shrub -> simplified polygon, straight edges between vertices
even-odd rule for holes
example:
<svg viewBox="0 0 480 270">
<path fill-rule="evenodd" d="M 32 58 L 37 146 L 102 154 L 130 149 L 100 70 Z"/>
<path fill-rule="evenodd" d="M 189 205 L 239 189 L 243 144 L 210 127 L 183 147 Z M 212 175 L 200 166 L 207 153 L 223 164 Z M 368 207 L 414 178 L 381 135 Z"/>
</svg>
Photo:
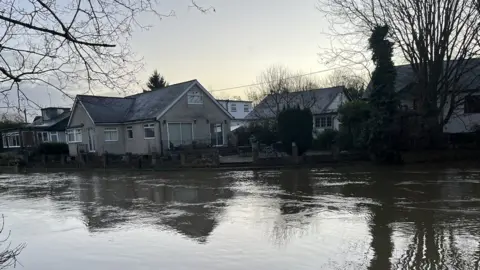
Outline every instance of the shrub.
<svg viewBox="0 0 480 270">
<path fill-rule="evenodd" d="M 237 128 L 233 133 L 237 136 L 237 146 L 246 146 L 250 145 L 250 139 L 252 134 L 259 143 L 269 145 L 273 144 L 278 141 L 278 135 L 277 137 L 276 127 L 275 123 L 271 123 L 270 121 L 265 121 L 258 123 L 251 123 L 250 125 Z"/>
<path fill-rule="evenodd" d="M 293 153 L 292 152 L 292 143 L 295 142 L 298 148 L 298 154 L 301 155 L 307 151 L 312 146 L 313 118 L 311 111 L 308 109 L 301 109 L 298 107 L 294 108 L 289 108 L 285 109 L 279 114 L 278 119 L 278 135 L 283 145 L 284 150 L 289 154 Z"/>
<path fill-rule="evenodd" d="M 318 134 L 316 138 L 313 141 L 312 149 L 319 150 L 330 150 L 332 146 L 332 143 L 337 140 L 338 135 L 337 131 L 330 129 L 328 129 Z"/>
<path fill-rule="evenodd" d="M 43 143 L 38 146 L 37 151 L 39 154 L 52 155 L 69 154 L 68 144 L 64 143 Z"/>
</svg>

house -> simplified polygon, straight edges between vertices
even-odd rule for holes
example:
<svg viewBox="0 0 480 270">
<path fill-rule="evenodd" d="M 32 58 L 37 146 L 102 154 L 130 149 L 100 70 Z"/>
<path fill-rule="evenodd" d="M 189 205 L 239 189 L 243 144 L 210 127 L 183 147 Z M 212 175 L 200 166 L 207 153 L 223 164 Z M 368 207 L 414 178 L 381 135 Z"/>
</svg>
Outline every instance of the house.
<svg viewBox="0 0 480 270">
<path fill-rule="evenodd" d="M 41 116 L 37 116 L 31 124 L 24 124 L 18 127 L 7 129 L 2 131 L 2 145 L 4 150 L 8 149 L 9 150 L 27 148 L 31 148 L 37 146 L 41 143 L 48 142 L 66 142 L 65 128 L 66 128 L 70 114 L 70 108 L 56 107 L 41 108 Z"/>
<path fill-rule="evenodd" d="M 275 119 L 282 110 L 287 107 L 299 106 L 302 108 L 308 108 L 311 110 L 314 119 L 312 123 L 316 132 L 322 132 L 328 129 L 333 129 L 338 130 L 340 125 L 338 117 L 338 107 L 347 101 L 343 86 L 336 87 L 317 89 L 305 91 L 278 93 L 267 95 L 245 118 L 250 121 L 256 121 L 264 119 Z"/>
<path fill-rule="evenodd" d="M 78 95 L 75 100 L 67 128 L 67 136 L 70 153 L 73 157 L 80 152 L 85 152 L 121 154 L 129 153 L 136 154 L 162 153 L 166 150 L 195 143 L 211 146 L 221 146 L 227 144 L 227 135 L 230 131 L 230 125 L 232 117 L 197 80 L 193 80 L 168 86 L 168 87 L 121 98 L 117 97 Z"/>
<path fill-rule="evenodd" d="M 252 101 L 234 100 L 224 100 L 219 99 L 217 100 L 234 118 L 235 119 L 231 121 L 231 129 L 232 131 L 245 124 L 246 121 L 245 118 L 252 110 L 253 108 Z"/>
<path fill-rule="evenodd" d="M 458 104 L 454 110 L 448 122 L 444 125 L 443 129 L 444 133 L 463 133 L 475 131 L 476 127 L 480 125 L 480 59 L 470 59 L 468 64 L 457 64 L 456 60 L 450 61 L 450 65 L 456 65 L 464 67 L 464 72 L 451 72 L 458 80 L 456 93 L 458 94 L 457 99 Z M 418 110 L 418 98 L 415 92 L 415 87 L 416 77 L 410 65 L 395 66 L 397 75 L 395 85 L 395 90 L 398 94 L 401 105 L 405 110 L 414 111 Z M 447 102 L 443 113 L 444 117 L 447 115 L 449 106 Z M 371 87 L 370 83 L 364 96 L 368 98 Z"/>
</svg>

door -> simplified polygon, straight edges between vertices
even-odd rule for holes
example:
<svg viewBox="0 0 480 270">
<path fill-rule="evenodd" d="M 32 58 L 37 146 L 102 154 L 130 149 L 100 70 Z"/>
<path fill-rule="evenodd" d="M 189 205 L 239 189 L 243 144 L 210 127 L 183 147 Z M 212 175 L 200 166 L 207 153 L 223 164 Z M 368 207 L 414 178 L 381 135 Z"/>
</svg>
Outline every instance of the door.
<svg viewBox="0 0 480 270">
<path fill-rule="evenodd" d="M 169 148 L 178 147 L 176 146 L 184 145 L 188 145 L 192 144 L 193 140 L 193 127 L 192 123 L 168 123 L 168 130 Z"/>
<path fill-rule="evenodd" d="M 96 150 L 95 133 L 95 129 L 93 128 L 89 128 L 88 131 L 88 151 L 91 152 L 95 152 Z"/>
<path fill-rule="evenodd" d="M 220 123 L 221 124 L 211 124 L 210 126 L 211 142 L 212 146 L 220 146 L 224 144 L 223 127 L 224 126 Z"/>
</svg>

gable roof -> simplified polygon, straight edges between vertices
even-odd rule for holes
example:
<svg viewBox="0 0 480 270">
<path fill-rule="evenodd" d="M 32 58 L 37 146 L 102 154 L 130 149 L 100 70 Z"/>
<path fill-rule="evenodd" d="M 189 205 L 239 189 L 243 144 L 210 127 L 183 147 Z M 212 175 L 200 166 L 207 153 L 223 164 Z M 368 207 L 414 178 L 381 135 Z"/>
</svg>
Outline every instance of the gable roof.
<svg viewBox="0 0 480 270">
<path fill-rule="evenodd" d="M 480 58 L 473 59 L 468 59 L 469 62 L 464 64 L 456 64 L 458 60 L 453 60 L 449 62 L 454 66 L 459 65 L 466 70 L 459 79 L 460 87 L 466 90 L 480 89 Z M 395 66 L 396 72 L 395 87 L 395 91 L 399 92 L 407 89 L 416 82 L 416 77 L 414 72 L 410 64 Z M 372 89 L 371 80 L 368 85 L 364 94 L 364 98 L 368 98 Z M 447 63 L 445 60 L 444 65 Z"/>
<path fill-rule="evenodd" d="M 336 87 L 324 88 L 305 91 L 280 93 L 276 94 L 271 94 L 265 97 L 244 119 L 251 120 L 262 118 L 274 118 L 278 112 L 288 106 L 294 106 L 298 105 L 304 108 L 310 108 L 312 114 L 317 114 L 333 112 L 336 112 L 328 109 L 328 107 L 337 96 L 344 91 L 344 86 L 338 86 Z"/>
<path fill-rule="evenodd" d="M 131 122 L 147 120 L 153 120 L 159 117 L 167 111 L 196 84 L 208 96 L 228 115 L 231 116 L 208 92 L 197 80 L 189 81 L 171 85 L 160 90 L 150 91 L 129 96 L 123 98 L 119 97 L 92 96 L 82 95 L 78 95 L 77 99 L 84 108 L 94 123 L 116 123 Z"/>
</svg>

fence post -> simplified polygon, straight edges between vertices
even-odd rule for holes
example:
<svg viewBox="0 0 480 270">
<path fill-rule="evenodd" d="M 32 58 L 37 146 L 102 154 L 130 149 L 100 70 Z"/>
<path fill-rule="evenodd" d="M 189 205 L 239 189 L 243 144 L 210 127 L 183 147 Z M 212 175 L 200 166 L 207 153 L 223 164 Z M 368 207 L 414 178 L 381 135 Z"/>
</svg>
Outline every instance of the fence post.
<svg viewBox="0 0 480 270">
<path fill-rule="evenodd" d="M 103 155 L 103 164 L 104 168 L 107 168 L 108 162 L 108 153 L 106 150 Z"/>
<path fill-rule="evenodd" d="M 181 166 L 185 166 L 186 162 L 186 157 L 184 152 L 182 151 L 180 154 Z"/>
<path fill-rule="evenodd" d="M 298 148 L 298 147 L 295 142 L 292 142 L 292 156 L 293 162 L 294 164 L 298 164 L 299 163 Z"/>
<path fill-rule="evenodd" d="M 155 166 L 157 162 L 157 154 L 156 152 L 152 152 L 152 161 L 151 159 L 152 166 Z"/>
<path fill-rule="evenodd" d="M 258 142 L 253 142 L 252 145 L 252 155 L 253 163 L 256 163 L 258 161 L 259 157 L 259 151 Z"/>
</svg>

